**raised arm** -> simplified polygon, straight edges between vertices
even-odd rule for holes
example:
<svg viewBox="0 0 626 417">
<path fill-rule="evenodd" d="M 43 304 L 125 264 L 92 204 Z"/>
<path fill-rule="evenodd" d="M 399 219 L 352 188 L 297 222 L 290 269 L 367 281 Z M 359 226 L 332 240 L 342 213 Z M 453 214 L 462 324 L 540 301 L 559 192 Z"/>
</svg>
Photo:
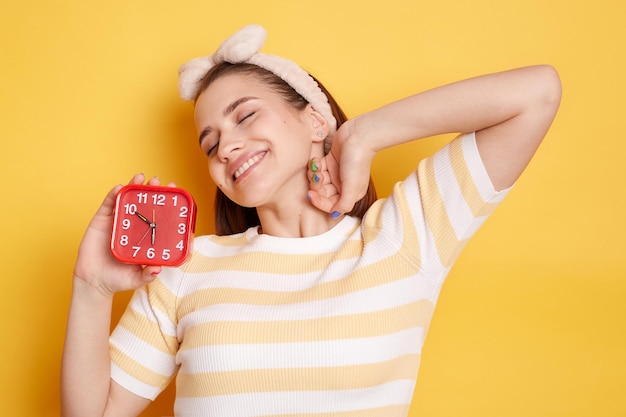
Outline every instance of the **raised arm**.
<svg viewBox="0 0 626 417">
<path fill-rule="evenodd" d="M 74 272 L 72 297 L 70 306 L 63 357 L 61 381 L 62 413 L 63 417 L 106 416 L 137 416 L 151 401 L 132 394 L 111 380 L 111 367 L 108 343 L 113 296 L 114 292 L 135 289 L 155 279 L 153 273 L 158 273 L 160 267 L 143 267 L 136 265 L 124 265 L 115 260 L 109 250 L 109 245 L 115 197 L 120 185 L 110 191 L 91 222 L 81 244 Z M 140 183 L 144 180 L 142 174 L 133 178 L 132 183 Z"/>
<path fill-rule="evenodd" d="M 477 146 L 491 180 L 496 190 L 507 188 L 513 184 L 528 164 L 550 126 L 559 106 L 561 94 L 561 84 L 556 70 L 550 66 L 531 66 L 472 78 L 429 90 L 389 104 L 350 120 L 341 126 L 334 139 L 331 151 L 320 163 L 327 169 L 332 183 L 339 191 L 339 197 L 326 202 L 313 193 L 313 203 L 327 211 L 349 212 L 356 201 L 365 193 L 370 164 L 376 152 L 386 148 L 418 139 L 448 133 L 476 132 Z"/>
</svg>

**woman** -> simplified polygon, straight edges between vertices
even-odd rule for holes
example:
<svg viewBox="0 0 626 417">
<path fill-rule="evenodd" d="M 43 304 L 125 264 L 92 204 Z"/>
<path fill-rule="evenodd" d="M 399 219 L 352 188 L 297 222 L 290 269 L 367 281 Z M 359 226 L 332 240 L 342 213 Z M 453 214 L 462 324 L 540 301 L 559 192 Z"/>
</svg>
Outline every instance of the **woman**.
<svg viewBox="0 0 626 417">
<path fill-rule="evenodd" d="M 196 237 L 193 256 L 180 268 L 140 267 L 116 263 L 108 251 L 114 198 L 119 186 L 110 191 L 86 232 L 76 264 L 63 367 L 63 403 L 65 416 L 105 415 L 137 416 L 176 375 L 177 395 L 175 410 L 177 416 L 263 416 L 278 415 L 405 416 L 411 401 L 425 335 L 443 280 L 466 242 L 501 201 L 531 159 L 554 118 L 560 101 L 560 81 L 553 67 L 533 66 L 469 79 L 417 94 L 347 121 L 336 104 L 323 87 L 291 61 L 258 52 L 266 36 L 261 27 L 248 26 L 230 38 L 212 56 L 193 60 L 181 67 L 180 90 L 183 98 L 195 101 L 195 120 L 201 148 L 207 155 L 211 176 L 219 188 L 216 211 L 218 236 Z M 369 173 L 371 161 L 378 150 L 420 138 L 451 132 L 464 133 L 433 156 L 421 162 L 415 172 L 395 187 L 390 197 L 374 202 Z M 136 288 L 135 295 L 109 342 L 109 327 L 113 293 Z M 143 175 L 136 175 L 130 182 L 143 183 Z"/>
</svg>

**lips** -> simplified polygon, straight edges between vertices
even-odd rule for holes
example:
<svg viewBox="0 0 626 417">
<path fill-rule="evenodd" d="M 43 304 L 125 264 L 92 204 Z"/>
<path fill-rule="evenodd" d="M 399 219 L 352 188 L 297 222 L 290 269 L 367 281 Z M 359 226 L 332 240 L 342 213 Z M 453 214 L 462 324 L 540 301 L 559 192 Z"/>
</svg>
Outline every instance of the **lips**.
<svg viewBox="0 0 626 417">
<path fill-rule="evenodd" d="M 259 153 L 251 157 L 243 162 L 238 169 L 236 169 L 232 177 L 234 181 L 235 180 L 245 173 L 265 156 L 265 152 Z"/>
</svg>

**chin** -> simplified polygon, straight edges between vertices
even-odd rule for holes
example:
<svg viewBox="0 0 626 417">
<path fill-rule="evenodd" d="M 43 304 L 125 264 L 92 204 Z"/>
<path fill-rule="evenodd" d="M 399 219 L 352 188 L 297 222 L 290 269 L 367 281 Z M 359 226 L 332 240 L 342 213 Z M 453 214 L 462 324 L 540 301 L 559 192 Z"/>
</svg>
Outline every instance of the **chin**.
<svg viewBox="0 0 626 417">
<path fill-rule="evenodd" d="M 241 198 L 233 198 L 228 196 L 230 200 L 234 202 L 238 205 L 247 208 L 255 208 L 261 206 L 266 203 L 265 199 L 264 199 L 259 196 L 254 196 L 248 195 Z"/>
</svg>

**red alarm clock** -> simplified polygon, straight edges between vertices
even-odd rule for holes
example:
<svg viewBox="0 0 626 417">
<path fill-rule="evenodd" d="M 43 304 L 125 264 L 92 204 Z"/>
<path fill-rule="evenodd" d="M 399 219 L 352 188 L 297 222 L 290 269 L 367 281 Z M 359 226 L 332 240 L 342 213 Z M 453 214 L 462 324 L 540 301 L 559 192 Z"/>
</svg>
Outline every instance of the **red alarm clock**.
<svg viewBox="0 0 626 417">
<path fill-rule="evenodd" d="M 171 187 L 131 184 L 122 188 L 117 195 L 111 240 L 111 252 L 121 262 L 147 265 L 178 266 L 184 262 L 189 252 L 195 227 L 196 205 L 190 193 L 180 188 Z"/>
</svg>

